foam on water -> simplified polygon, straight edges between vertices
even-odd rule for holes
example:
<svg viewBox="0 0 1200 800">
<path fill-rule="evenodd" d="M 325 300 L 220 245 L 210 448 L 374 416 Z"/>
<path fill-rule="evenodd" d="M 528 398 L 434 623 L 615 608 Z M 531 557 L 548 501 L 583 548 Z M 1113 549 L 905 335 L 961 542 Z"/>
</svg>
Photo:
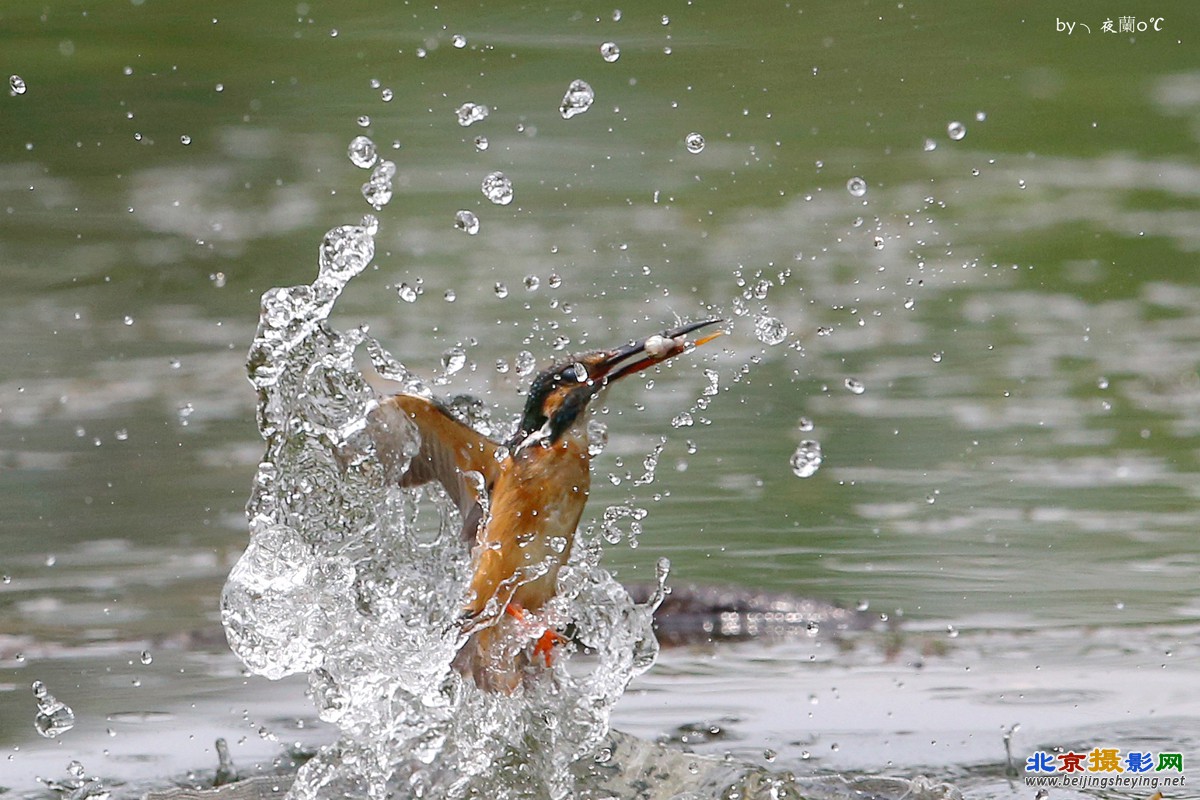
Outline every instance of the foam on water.
<svg viewBox="0 0 1200 800">
<path fill-rule="evenodd" d="M 273 679 L 306 672 L 319 717 L 338 726 L 342 736 L 303 768 L 290 794 L 296 798 L 413 796 L 464 797 L 567 797 L 573 793 L 572 761 L 591 756 L 607 734 L 609 711 L 631 678 L 649 668 L 658 653 L 649 618 L 662 593 L 645 605 L 635 605 L 623 587 L 598 566 L 599 542 L 581 535 L 559 578 L 559 595 L 544 614 L 574 624 L 572 648 L 587 649 L 533 670 L 514 696 L 484 693 L 450 667 L 463 638 L 458 624 L 470 571 L 470 553 L 460 540 L 458 513 L 438 489 L 400 490 L 397 479 L 420 444 L 405 419 L 373 414 L 380 400 L 354 364 L 360 348 L 378 372 L 407 392 L 428 395 L 428 389 L 362 328 L 340 331 L 327 321 L 340 292 L 374 257 L 374 221 L 330 230 L 321 245 L 319 275 L 311 285 L 272 289 L 263 295 L 260 324 L 248 358 L 249 376 L 258 393 L 258 422 L 266 447 L 247 507 L 251 542 L 231 573 L 222 595 L 222 618 L 232 648 L 253 672 Z"/>
</svg>

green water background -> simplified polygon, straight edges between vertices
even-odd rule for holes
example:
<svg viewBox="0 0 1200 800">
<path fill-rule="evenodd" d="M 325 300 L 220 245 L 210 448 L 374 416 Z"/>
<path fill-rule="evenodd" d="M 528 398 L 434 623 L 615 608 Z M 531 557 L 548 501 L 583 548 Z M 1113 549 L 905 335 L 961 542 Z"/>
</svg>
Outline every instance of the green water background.
<svg viewBox="0 0 1200 800">
<path fill-rule="evenodd" d="M 0 97 L 0 537 L 0 743 L 37 752 L 28 683 L 41 678 L 78 708 L 159 708 L 196 682 L 138 665 L 142 645 L 214 624 L 221 580 L 246 540 L 241 511 L 260 452 L 243 364 L 264 289 L 311 281 L 323 231 L 370 211 L 357 188 L 368 177 L 345 157 L 350 138 L 366 133 L 398 167 L 395 197 L 381 212 L 376 269 L 358 278 L 339 305 L 339 324 L 363 323 L 411 368 L 435 376 L 446 348 L 464 346 L 470 363 L 445 384 L 515 411 L 521 379 L 495 368 L 524 348 L 543 364 L 563 350 L 611 345 L 714 310 L 734 322 L 715 363 L 722 389 L 706 410 L 694 408 L 706 381 L 693 363 L 609 394 L 609 449 L 597 460 L 593 510 L 628 502 L 650 510 L 637 548 L 611 546 L 608 561 L 624 580 L 648 579 L 657 556 L 670 557 L 676 582 L 735 583 L 857 604 L 937 630 L 1115 631 L 1140 668 L 1196 674 L 1185 641 L 1200 615 L 1198 529 L 1200 234 L 1200 11 L 1190 2 L 1137 3 L 1128 9 L 1085 3 L 624 3 L 613 6 L 385 3 L 182 3 L 149 1 L 0 7 L 0 73 L 21 75 L 28 90 Z M 820 440 L 825 462 L 813 478 L 797 479 L 787 463 L 801 438 Z M 563 121 L 558 103 L 575 78 L 590 82 L 597 98 L 588 113 Z M 488 204 L 478 184 L 493 169 L 514 180 L 512 205 Z M 779 346 L 755 340 L 753 319 L 776 316 L 791 332 Z M 643 459 L 662 435 L 668 438 L 653 485 L 633 486 Z M 454 110 L 468 100 L 492 107 L 485 121 L 460 128 Z M 1152 29 L 1131 35 L 1100 31 L 1130 12 Z M 479 214 L 481 233 L 470 237 L 452 226 L 460 208 Z M 223 660 L 194 681 L 235 678 Z M 598 48 L 616 42 L 621 58 L 606 64 Z M 421 291 L 414 304 L 397 296 L 401 282 Z M 695 425 L 672 428 L 671 418 L 690 409 Z M 683 144 L 693 131 L 707 140 L 699 154 Z M 852 197 L 846 182 L 861 175 L 868 192 Z M 1195 711 L 1195 691 L 1167 703 Z"/>
</svg>

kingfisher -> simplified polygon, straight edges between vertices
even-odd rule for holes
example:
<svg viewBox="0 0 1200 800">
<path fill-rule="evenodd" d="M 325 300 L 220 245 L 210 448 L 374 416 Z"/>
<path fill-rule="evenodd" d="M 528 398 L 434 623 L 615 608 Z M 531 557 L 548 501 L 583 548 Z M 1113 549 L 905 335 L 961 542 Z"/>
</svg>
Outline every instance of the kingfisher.
<svg viewBox="0 0 1200 800">
<path fill-rule="evenodd" d="M 464 641 L 452 664 L 482 690 L 510 694 L 519 686 L 529 664 L 539 655 L 549 666 L 554 646 L 565 638 L 551 627 L 529 636 L 527 621 L 556 595 L 559 568 L 566 562 L 589 494 L 590 454 L 586 427 L 589 403 L 607 386 L 711 341 L 724 331 L 711 332 L 693 339 L 690 334 L 723 322 L 716 318 L 674 328 L 618 348 L 587 352 L 551 366 L 533 378 L 517 431 L 505 442 L 496 441 L 463 423 L 438 399 L 403 392 L 385 399 L 372 415 L 371 426 L 380 456 L 402 452 L 414 427 L 421 443 L 398 478 L 401 487 L 416 487 L 436 480 L 461 513 L 463 541 L 472 548 L 470 583 L 460 621 Z"/>
</svg>

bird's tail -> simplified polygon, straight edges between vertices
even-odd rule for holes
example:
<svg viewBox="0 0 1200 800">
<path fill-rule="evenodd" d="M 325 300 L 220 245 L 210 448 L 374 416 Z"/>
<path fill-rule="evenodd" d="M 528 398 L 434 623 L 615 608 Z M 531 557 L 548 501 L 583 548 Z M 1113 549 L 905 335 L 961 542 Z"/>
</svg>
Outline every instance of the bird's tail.
<svg viewBox="0 0 1200 800">
<path fill-rule="evenodd" d="M 520 685 L 530 661 L 528 653 L 528 639 L 510 625 L 507 618 L 502 617 L 493 624 L 472 632 L 453 660 L 453 666 L 458 672 L 473 679 L 477 686 L 484 691 L 507 694 L 513 694 Z"/>
</svg>

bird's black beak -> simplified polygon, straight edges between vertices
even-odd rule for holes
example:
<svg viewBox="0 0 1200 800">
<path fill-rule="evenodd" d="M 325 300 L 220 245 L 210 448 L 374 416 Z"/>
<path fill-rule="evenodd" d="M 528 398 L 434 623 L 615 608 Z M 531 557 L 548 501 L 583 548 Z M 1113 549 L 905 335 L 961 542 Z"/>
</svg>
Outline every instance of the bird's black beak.
<svg viewBox="0 0 1200 800">
<path fill-rule="evenodd" d="M 692 348 L 702 345 L 721 335 L 724 331 L 718 330 L 690 341 L 687 335 L 709 326 L 722 323 L 723 319 L 710 319 L 685 325 L 647 338 L 611 352 L 592 367 L 591 379 L 598 384 L 605 384 L 636 373 L 669 359 Z"/>
</svg>

